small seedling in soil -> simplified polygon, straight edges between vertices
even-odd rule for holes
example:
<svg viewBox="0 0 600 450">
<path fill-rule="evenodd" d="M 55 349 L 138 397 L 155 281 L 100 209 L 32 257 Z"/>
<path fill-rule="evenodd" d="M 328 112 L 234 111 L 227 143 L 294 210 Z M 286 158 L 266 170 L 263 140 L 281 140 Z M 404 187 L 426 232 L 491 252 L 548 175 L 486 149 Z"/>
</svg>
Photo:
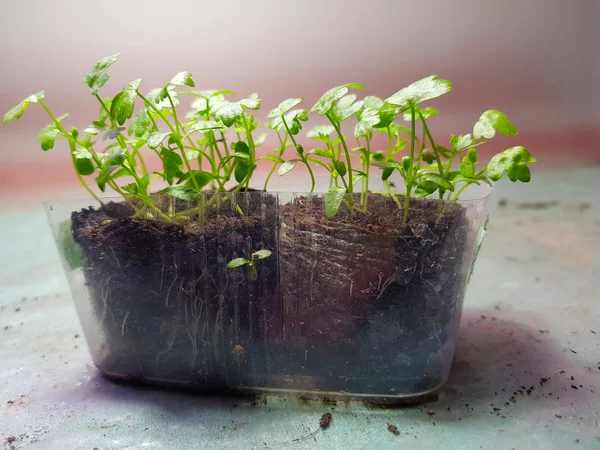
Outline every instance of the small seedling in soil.
<svg viewBox="0 0 600 450">
<path fill-rule="evenodd" d="M 332 414 L 328 412 L 322 415 L 319 421 L 319 428 L 317 429 L 313 432 L 308 435 L 293 440 L 292 442 L 298 442 L 309 439 L 315 436 L 320 430 L 324 430 L 328 428 L 332 421 Z"/>
<path fill-rule="evenodd" d="M 440 113 L 423 103 L 449 93 L 453 89 L 450 81 L 431 76 L 415 82 L 384 99 L 367 95 L 360 101 L 354 92 L 365 89 L 360 83 L 350 83 L 327 90 L 309 111 L 298 107 L 304 99 L 290 98 L 268 113 L 268 128 L 277 135 L 278 145 L 273 152 L 258 157 L 257 150 L 268 138 L 268 134 L 257 134 L 260 123 L 251 112 L 259 110 L 262 100 L 255 93 L 234 102 L 226 97 L 234 95 L 230 90 L 196 90 L 191 72 L 179 72 L 164 85 L 142 94 L 142 79 L 133 80 L 112 98 L 103 98 L 100 92 L 109 80 L 109 70 L 120 56 L 116 54 L 100 59 L 82 79 L 99 107 L 99 115 L 83 130 L 65 125 L 68 115 L 57 116 L 48 108 L 45 91 L 40 91 L 26 98 L 4 115 L 3 122 L 7 123 L 21 118 L 30 105 L 38 104 L 52 121 L 37 135 L 44 152 L 53 149 L 58 138 L 67 141 L 74 170 L 80 182 L 92 197 L 100 201 L 87 180 L 91 176 L 102 193 L 108 187 L 124 198 L 132 209 L 134 217 L 161 218 L 168 221 L 196 217 L 203 224 L 206 209 L 215 203 L 216 199 L 204 200 L 204 189 L 225 193 L 225 201 L 236 203 L 227 184 L 234 179 L 238 183 L 232 192 L 248 191 L 259 161 L 271 161 L 273 165 L 264 183 L 265 192 L 277 165 L 279 176 L 285 176 L 298 164 L 305 166 L 310 176 L 312 193 L 316 187 L 313 167 L 320 166 L 330 174 L 330 187 L 325 197 L 325 214 L 329 218 L 336 216 L 343 203 L 352 211 L 366 213 L 372 167 L 379 168 L 386 192 L 404 212 L 404 222 L 408 219 L 410 197 L 421 198 L 435 196 L 442 200 L 456 201 L 469 185 L 496 182 L 506 174 L 511 181 L 527 182 L 531 179 L 528 164 L 536 161 L 525 147 L 515 146 L 493 156 L 487 165 L 482 166 L 478 156 L 478 148 L 498 133 L 507 136 L 517 135 L 517 129 L 501 111 L 486 110 L 474 125 L 471 133 L 451 136 L 446 147 L 434 142 L 429 122 Z M 319 142 L 319 146 L 308 151 L 298 143 L 297 137 L 311 113 L 323 116 L 330 124 L 313 127 L 306 136 Z M 165 210 L 156 204 L 154 183 L 167 184 L 157 192 L 171 198 L 171 205 Z M 404 181 L 405 192 L 392 192 L 391 175 L 398 173 Z M 353 119 L 357 121 L 354 130 L 355 148 L 341 129 Z M 198 205 L 183 212 L 176 212 L 173 204 L 177 199 Z M 190 110 L 185 114 L 178 110 L 183 96 L 195 98 Z M 384 149 L 377 149 L 376 133 L 383 134 L 388 142 Z M 148 158 L 158 158 L 163 167 L 151 172 Z M 291 159 L 285 160 L 283 155 L 290 146 L 296 151 Z M 360 192 L 360 201 L 355 201 L 354 192 Z"/>
<path fill-rule="evenodd" d="M 250 259 L 242 258 L 237 258 L 231 261 L 226 266 L 231 269 L 237 268 L 246 265 L 250 268 L 251 274 L 251 280 L 256 281 L 258 277 L 258 273 L 256 267 L 255 261 L 261 260 L 269 257 L 273 253 L 269 250 L 260 250 L 251 254 Z"/>
</svg>

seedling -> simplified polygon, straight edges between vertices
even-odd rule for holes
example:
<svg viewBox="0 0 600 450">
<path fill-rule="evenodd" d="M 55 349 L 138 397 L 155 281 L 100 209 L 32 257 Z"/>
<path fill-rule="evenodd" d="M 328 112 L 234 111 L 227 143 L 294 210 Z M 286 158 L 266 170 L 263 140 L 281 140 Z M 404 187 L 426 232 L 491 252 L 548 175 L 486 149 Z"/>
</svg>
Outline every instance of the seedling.
<svg viewBox="0 0 600 450">
<path fill-rule="evenodd" d="M 250 269 L 250 277 L 252 281 L 256 281 L 258 277 L 256 266 L 256 261 L 268 258 L 273 253 L 269 250 L 262 249 L 256 252 L 252 253 L 249 259 L 243 258 L 238 258 L 234 259 L 227 264 L 227 268 L 233 269 L 247 265 Z"/>
<path fill-rule="evenodd" d="M 234 192 L 248 191 L 260 159 L 273 162 L 263 187 L 265 191 L 277 166 L 279 176 L 284 176 L 300 163 L 306 167 L 311 180 L 310 193 L 315 189 L 314 167 L 319 166 L 330 174 L 330 186 L 325 196 L 325 213 L 328 218 L 334 217 L 344 202 L 353 212 L 366 212 L 373 166 L 380 168 L 385 194 L 391 196 L 408 220 L 410 198 L 436 196 L 443 201 L 456 201 L 469 185 L 498 181 L 506 173 L 511 181 L 527 182 L 531 179 L 528 164 L 536 161 L 527 149 L 521 146 L 512 147 L 496 155 L 484 167 L 479 164 L 478 147 L 496 134 L 517 135 L 517 130 L 504 114 L 495 110 L 485 111 L 474 125 L 472 134 L 452 135 L 446 147 L 435 143 L 428 122 L 439 112 L 422 104 L 452 91 L 452 85 L 449 81 L 430 76 L 409 85 L 384 100 L 371 95 L 359 101 L 354 91 L 363 91 L 363 85 L 352 83 L 329 89 L 309 111 L 322 116 L 330 123 L 312 128 L 306 136 L 321 144 L 307 152 L 298 141 L 298 136 L 309 116 L 307 111 L 298 107 L 304 100 L 290 97 L 269 113 L 268 128 L 276 133 L 278 144 L 274 152 L 259 156 L 256 149 L 266 141 L 268 134 L 256 134 L 260 124 L 251 113 L 259 109 L 262 101 L 256 93 L 236 101 L 227 99 L 234 93 L 227 90 L 196 90 L 191 72 L 179 72 L 163 86 L 142 94 L 142 79 L 133 80 L 112 98 L 103 98 L 99 93 L 109 80 L 108 69 L 118 60 L 119 54 L 100 59 L 82 80 L 100 107 L 97 119 L 82 131 L 64 126 L 67 115 L 55 116 L 47 106 L 45 92 L 41 91 L 25 99 L 4 116 L 4 123 L 19 119 L 31 104 L 39 104 L 52 121 L 40 132 L 38 138 L 43 151 L 52 150 L 58 137 L 67 140 L 74 169 L 80 182 L 90 195 L 100 201 L 90 185 L 88 177 L 93 176 L 97 186 L 103 193 L 108 187 L 124 198 L 134 210 L 134 217 L 174 219 L 197 217 L 202 223 L 206 209 L 222 200 L 236 202 L 227 187 L 228 183 L 236 181 Z M 404 179 L 405 193 L 393 192 L 389 179 L 396 171 Z M 353 117 L 356 147 L 351 147 L 348 138 L 342 131 L 343 126 Z M 170 196 L 172 200 L 166 212 L 155 204 L 156 193 Z M 150 155 L 158 157 L 163 165 L 160 171 L 149 172 L 146 160 Z M 194 100 L 188 113 L 182 115 L 178 110 L 182 96 L 192 96 Z M 174 199 L 195 203 L 195 207 L 182 212 L 175 212 Z M 387 137 L 385 149 L 374 148 L 374 133 L 382 133 Z M 292 146 L 296 155 L 286 160 L 284 154 Z M 224 193 L 207 198 L 207 190 Z M 356 202 L 354 194 L 360 192 L 360 200 Z M 157 191 L 155 183 L 163 184 Z"/>
</svg>

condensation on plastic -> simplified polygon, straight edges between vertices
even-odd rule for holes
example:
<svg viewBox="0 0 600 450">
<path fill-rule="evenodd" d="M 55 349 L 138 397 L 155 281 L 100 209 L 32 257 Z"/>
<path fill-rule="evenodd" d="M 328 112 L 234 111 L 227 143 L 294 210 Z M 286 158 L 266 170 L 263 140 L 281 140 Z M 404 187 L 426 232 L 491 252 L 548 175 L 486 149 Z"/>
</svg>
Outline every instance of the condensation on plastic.
<svg viewBox="0 0 600 450">
<path fill-rule="evenodd" d="M 300 201 L 322 204 L 323 194 L 249 192 L 235 194 L 235 209 L 225 194 L 207 194 L 204 203 L 212 204 L 205 217 L 206 223 L 217 221 L 220 226 L 185 234 L 183 238 L 162 242 L 152 227 L 134 227 L 130 234 L 118 233 L 110 248 L 80 246 L 72 239 L 71 215 L 88 207 L 100 208 L 95 200 L 47 202 L 45 206 L 93 361 L 102 372 L 113 378 L 196 389 L 299 395 L 304 397 L 340 399 L 356 398 L 386 403 L 412 399 L 436 391 L 447 379 L 456 345 L 465 291 L 487 221 L 487 197 L 459 202 L 464 213 L 456 227 L 446 232 L 447 239 L 441 241 L 429 228 L 415 227 L 407 248 L 412 256 L 400 255 L 395 240 L 373 234 L 366 242 L 354 229 L 338 235 L 321 226 L 297 222 L 293 215 L 281 213 L 288 204 Z M 269 248 L 273 255 L 256 263 L 256 277 L 248 266 L 229 270 L 226 263 L 238 257 L 251 258 L 252 252 Z M 459 260 L 449 267 L 430 259 L 432 254 Z M 414 267 L 398 266 L 398 261 L 414 261 Z M 177 204 L 175 210 L 198 206 Z M 82 252 L 82 268 L 77 264 L 78 252 Z M 139 257 L 141 243 L 145 244 L 143 257 Z M 123 199 L 102 199 L 119 203 Z"/>
</svg>

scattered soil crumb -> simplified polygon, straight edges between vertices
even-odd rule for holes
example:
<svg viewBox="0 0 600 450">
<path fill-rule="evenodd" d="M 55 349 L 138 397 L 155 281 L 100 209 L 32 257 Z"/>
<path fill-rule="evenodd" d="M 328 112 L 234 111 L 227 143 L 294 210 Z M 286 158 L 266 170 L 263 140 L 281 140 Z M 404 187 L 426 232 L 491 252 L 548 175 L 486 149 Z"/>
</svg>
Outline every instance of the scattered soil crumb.
<svg viewBox="0 0 600 450">
<path fill-rule="evenodd" d="M 555 413 L 555 417 L 561 419 L 562 417 L 562 415 L 556 414 Z"/>
<path fill-rule="evenodd" d="M 575 440 L 576 443 L 580 443 L 580 440 L 578 439 Z"/>
<path fill-rule="evenodd" d="M 8 436 L 6 439 L 7 443 L 10 444 L 11 444 L 17 440 L 18 439 L 14 436 Z"/>
<path fill-rule="evenodd" d="M 391 424 L 388 423 L 387 426 L 388 431 L 389 431 L 395 435 L 400 435 L 400 431 L 398 429 L 395 425 Z"/>
<path fill-rule="evenodd" d="M 571 388 L 576 390 L 579 388 L 575 385 L 573 384 L 572 383 Z"/>
<path fill-rule="evenodd" d="M 326 428 L 331 424 L 332 418 L 332 414 L 328 412 L 328 413 L 323 414 L 319 422 L 320 427 L 322 428 Z"/>
<path fill-rule="evenodd" d="M 548 377 L 541 377 L 539 381 L 540 386 L 542 386 L 550 380 L 550 378 Z"/>
<path fill-rule="evenodd" d="M 571 352 L 575 354 L 577 354 L 577 351 L 576 351 L 572 349 L 570 349 Z"/>
<path fill-rule="evenodd" d="M 435 415 L 435 411 L 432 409 L 431 409 L 427 411 L 427 415 L 431 416 Z"/>
</svg>

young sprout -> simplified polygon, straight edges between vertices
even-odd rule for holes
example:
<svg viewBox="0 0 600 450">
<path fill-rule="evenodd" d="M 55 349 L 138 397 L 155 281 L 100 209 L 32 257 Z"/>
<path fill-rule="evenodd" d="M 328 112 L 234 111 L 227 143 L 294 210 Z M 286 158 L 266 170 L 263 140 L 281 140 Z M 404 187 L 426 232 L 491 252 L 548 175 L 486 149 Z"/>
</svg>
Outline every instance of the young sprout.
<svg viewBox="0 0 600 450">
<path fill-rule="evenodd" d="M 268 128 L 275 132 L 279 143 L 274 152 L 258 157 L 257 148 L 267 140 L 267 134 L 255 135 L 261 124 L 251 112 L 259 109 L 262 101 L 256 94 L 234 101 L 227 99 L 233 92 L 226 90 L 196 90 L 191 72 L 178 72 L 164 86 L 141 93 L 142 79 L 136 79 L 128 83 L 112 98 L 101 97 L 101 91 L 110 79 L 108 71 L 118 60 L 119 53 L 100 59 L 82 79 L 99 106 L 98 116 L 82 131 L 64 125 L 68 115 L 55 116 L 47 106 L 45 91 L 40 91 L 26 98 L 4 115 L 3 123 L 19 120 L 30 105 L 39 104 L 51 121 L 37 136 L 43 151 L 53 150 L 57 139 L 66 139 L 75 172 L 82 186 L 101 203 L 88 178 L 92 177 L 98 189 L 104 193 L 108 187 L 123 197 L 133 210 L 133 217 L 170 220 L 189 219 L 194 215 L 203 223 L 205 210 L 224 199 L 241 211 L 227 185 L 235 180 L 235 192 L 249 189 L 259 160 L 267 160 L 273 163 L 264 183 L 265 190 L 274 171 L 279 165 L 279 176 L 284 176 L 300 163 L 306 166 L 311 181 L 310 192 L 315 190 L 314 168 L 319 165 L 330 174 L 329 189 L 325 195 L 325 216 L 333 219 L 344 202 L 352 213 L 366 212 L 373 166 L 380 168 L 385 191 L 403 211 L 404 222 L 408 219 L 410 197 L 438 197 L 442 201 L 456 201 L 469 185 L 496 182 L 506 174 L 511 181 L 529 182 L 531 175 L 528 165 L 536 161 L 526 148 L 519 146 L 512 147 L 496 155 L 484 166 L 479 160 L 477 148 L 498 133 L 509 136 L 518 134 L 516 128 L 504 114 L 496 110 L 486 110 L 474 126 L 471 134 L 451 136 L 447 147 L 435 142 L 429 122 L 439 111 L 421 104 L 451 92 L 451 81 L 430 76 L 409 85 L 384 100 L 374 96 L 367 96 L 360 100 L 350 90 L 362 90 L 364 86 L 354 83 L 333 87 L 322 96 L 309 111 L 325 117 L 330 124 L 313 127 L 306 135 L 320 144 L 307 152 L 296 139 L 309 117 L 307 111 L 298 107 L 303 99 L 291 98 L 282 102 L 268 114 Z M 355 116 L 354 135 L 357 147 L 350 147 L 341 127 Z M 396 172 L 404 179 L 405 193 L 392 192 L 390 178 Z M 146 163 L 146 153 L 153 153 L 161 162 L 160 169 L 151 172 Z M 179 111 L 181 95 L 193 97 L 192 109 L 184 115 Z M 156 203 L 156 193 L 170 197 L 167 212 L 161 210 Z M 384 149 L 373 149 L 375 131 L 387 137 Z M 177 213 L 174 204 L 175 199 L 193 203 L 195 207 Z M 294 148 L 295 156 L 286 161 L 283 156 L 289 146 Z M 207 188 L 220 193 L 205 201 Z M 160 190 L 152 189 L 156 180 L 164 184 Z M 406 126 L 397 122 L 398 116 L 411 124 Z M 354 192 L 360 192 L 360 203 L 355 201 Z"/>
<path fill-rule="evenodd" d="M 255 252 L 251 254 L 249 259 L 243 258 L 238 258 L 234 259 L 227 264 L 227 268 L 233 269 L 247 265 L 250 269 L 250 277 L 252 281 L 257 280 L 258 275 L 256 267 L 256 261 L 268 258 L 273 253 L 269 250 L 264 249 Z"/>
</svg>

